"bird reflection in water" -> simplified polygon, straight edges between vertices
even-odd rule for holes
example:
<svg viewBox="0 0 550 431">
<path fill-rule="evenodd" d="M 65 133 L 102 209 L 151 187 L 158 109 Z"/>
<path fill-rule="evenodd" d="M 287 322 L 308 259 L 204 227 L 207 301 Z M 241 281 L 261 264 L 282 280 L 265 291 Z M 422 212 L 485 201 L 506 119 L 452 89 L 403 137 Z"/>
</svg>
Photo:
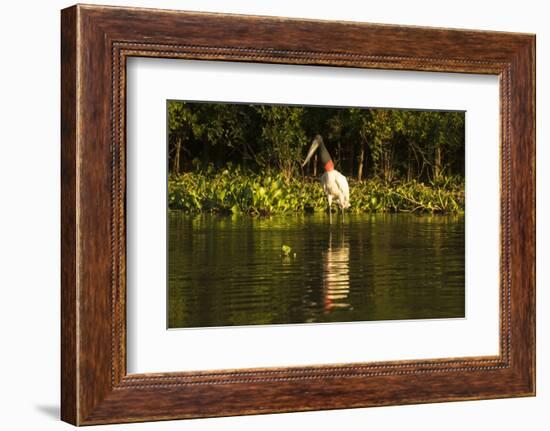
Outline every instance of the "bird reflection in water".
<svg viewBox="0 0 550 431">
<path fill-rule="evenodd" d="M 328 249 L 322 253 L 322 259 L 323 264 L 322 271 L 323 295 L 323 312 L 327 314 L 336 309 L 351 309 L 351 305 L 348 301 L 348 297 L 350 289 L 350 274 L 349 263 L 350 257 L 349 246 L 349 242 L 345 232 L 341 231 L 335 234 L 330 229 L 329 236 Z M 333 243 L 333 235 L 335 236 Z"/>
</svg>

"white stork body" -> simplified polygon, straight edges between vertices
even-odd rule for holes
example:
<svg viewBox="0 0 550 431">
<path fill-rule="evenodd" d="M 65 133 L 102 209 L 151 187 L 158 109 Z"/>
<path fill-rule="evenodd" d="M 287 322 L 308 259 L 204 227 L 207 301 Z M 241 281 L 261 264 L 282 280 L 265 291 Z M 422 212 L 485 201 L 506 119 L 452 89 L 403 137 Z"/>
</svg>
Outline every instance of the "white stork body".
<svg viewBox="0 0 550 431">
<path fill-rule="evenodd" d="M 333 200 L 340 206 L 342 213 L 342 221 L 344 221 L 344 210 L 350 206 L 350 196 L 348 183 L 344 175 L 334 169 L 334 164 L 328 151 L 325 146 L 322 138 L 319 134 L 313 140 L 307 156 L 301 167 L 306 165 L 314 153 L 319 150 L 321 162 L 323 163 L 325 172 L 320 178 L 324 193 L 327 197 L 329 209 L 329 218 L 331 224 L 332 222 L 331 208 Z"/>
<path fill-rule="evenodd" d="M 338 204 L 342 212 L 342 217 L 344 220 L 344 209 L 350 207 L 349 198 L 349 188 L 348 183 L 344 175 L 334 169 L 329 171 L 325 171 L 321 177 L 321 182 L 324 192 L 327 197 L 329 209 L 329 218 L 332 223 L 331 208 L 333 200 Z"/>
</svg>

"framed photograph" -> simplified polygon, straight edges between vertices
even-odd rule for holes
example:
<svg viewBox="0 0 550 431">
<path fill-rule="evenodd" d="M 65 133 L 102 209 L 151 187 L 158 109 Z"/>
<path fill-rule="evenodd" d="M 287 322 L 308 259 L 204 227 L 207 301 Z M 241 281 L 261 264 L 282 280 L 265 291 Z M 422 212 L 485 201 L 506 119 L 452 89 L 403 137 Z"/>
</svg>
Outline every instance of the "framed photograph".
<svg viewBox="0 0 550 431">
<path fill-rule="evenodd" d="M 535 35 L 523 34 L 81 5 L 61 11 L 62 101 L 62 350 L 61 415 L 65 422 L 82 425 L 528 396 L 535 395 Z"/>
</svg>

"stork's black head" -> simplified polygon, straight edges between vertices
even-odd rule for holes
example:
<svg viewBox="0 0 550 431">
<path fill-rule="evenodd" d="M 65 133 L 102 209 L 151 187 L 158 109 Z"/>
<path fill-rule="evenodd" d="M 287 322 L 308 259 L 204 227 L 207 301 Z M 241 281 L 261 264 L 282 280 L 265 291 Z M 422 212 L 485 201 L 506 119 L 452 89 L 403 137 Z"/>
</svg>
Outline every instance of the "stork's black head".
<svg viewBox="0 0 550 431">
<path fill-rule="evenodd" d="M 318 133 L 314 138 L 311 145 L 307 156 L 305 160 L 302 165 L 302 167 L 306 165 L 315 152 L 315 151 L 319 150 L 320 159 L 323 165 L 325 165 L 330 162 L 333 162 L 330 155 L 324 144 L 323 137 Z"/>
</svg>

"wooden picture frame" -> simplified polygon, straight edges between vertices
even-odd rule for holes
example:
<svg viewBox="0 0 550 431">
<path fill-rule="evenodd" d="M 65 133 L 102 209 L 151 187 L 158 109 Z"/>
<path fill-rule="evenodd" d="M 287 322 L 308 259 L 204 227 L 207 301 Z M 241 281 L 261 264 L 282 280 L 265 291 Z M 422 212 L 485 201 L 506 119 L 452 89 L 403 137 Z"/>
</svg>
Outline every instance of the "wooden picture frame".
<svg viewBox="0 0 550 431">
<path fill-rule="evenodd" d="M 62 203 L 62 233 L 61 416 L 64 421 L 80 425 L 390 405 L 525 396 L 535 395 L 535 35 L 414 27 L 110 7 L 77 5 L 62 11 L 61 39 Z M 491 74 L 500 76 L 501 221 L 500 227 L 500 355 L 492 357 L 468 357 L 321 366 L 145 374 L 126 374 L 125 268 L 125 64 L 130 56 L 334 66 L 383 69 Z"/>
</svg>

